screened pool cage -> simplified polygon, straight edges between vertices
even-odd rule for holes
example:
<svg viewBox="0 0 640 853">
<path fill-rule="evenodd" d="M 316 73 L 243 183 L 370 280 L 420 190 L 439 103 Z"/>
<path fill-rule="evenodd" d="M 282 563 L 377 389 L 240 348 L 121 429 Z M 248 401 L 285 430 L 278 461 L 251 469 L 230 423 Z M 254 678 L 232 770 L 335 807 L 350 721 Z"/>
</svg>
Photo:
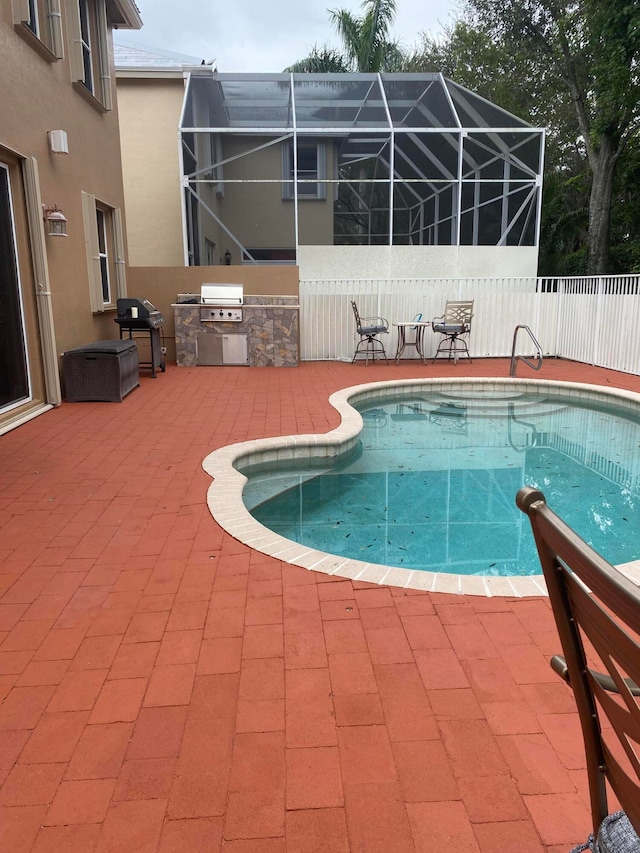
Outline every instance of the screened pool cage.
<svg viewBox="0 0 640 853">
<path fill-rule="evenodd" d="M 190 265 L 237 263 L 295 263 L 299 246 L 369 245 L 450 245 L 538 246 L 544 133 L 438 73 L 402 74 L 219 74 L 205 66 L 189 72 L 180 127 L 186 261 Z"/>
</svg>

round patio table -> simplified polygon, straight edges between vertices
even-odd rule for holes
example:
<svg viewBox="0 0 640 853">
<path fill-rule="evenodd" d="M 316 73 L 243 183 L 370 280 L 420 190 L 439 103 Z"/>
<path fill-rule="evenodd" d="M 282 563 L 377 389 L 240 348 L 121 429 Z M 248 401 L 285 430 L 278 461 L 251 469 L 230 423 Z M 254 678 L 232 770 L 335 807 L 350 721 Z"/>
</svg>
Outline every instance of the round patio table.
<svg viewBox="0 0 640 853">
<path fill-rule="evenodd" d="M 432 326 L 432 322 L 411 320 L 413 321 L 395 322 L 392 325 L 398 329 L 398 335 L 397 346 L 395 358 L 396 365 L 407 347 L 415 348 L 418 356 L 424 364 L 425 359 L 423 346 L 425 329 Z M 415 332 L 412 340 L 407 340 L 407 330 Z"/>
</svg>

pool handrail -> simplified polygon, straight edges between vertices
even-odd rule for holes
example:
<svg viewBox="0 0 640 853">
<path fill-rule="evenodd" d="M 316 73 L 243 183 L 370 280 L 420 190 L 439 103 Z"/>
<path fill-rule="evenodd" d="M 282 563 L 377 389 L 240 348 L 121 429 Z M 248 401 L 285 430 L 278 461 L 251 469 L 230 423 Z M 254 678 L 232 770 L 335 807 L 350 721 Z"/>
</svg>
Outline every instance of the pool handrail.
<svg viewBox="0 0 640 853">
<path fill-rule="evenodd" d="M 537 371 L 541 369 L 543 362 L 543 356 L 541 347 L 528 325 L 524 324 L 520 324 L 515 327 L 512 347 L 510 367 L 510 377 L 513 378 L 516 376 L 517 364 L 518 358 L 526 364 L 533 369 Z M 537 363 L 533 363 L 530 359 L 522 355 L 516 356 L 516 346 L 518 333 L 520 329 L 526 330 L 533 343 L 537 350 Z"/>
</svg>

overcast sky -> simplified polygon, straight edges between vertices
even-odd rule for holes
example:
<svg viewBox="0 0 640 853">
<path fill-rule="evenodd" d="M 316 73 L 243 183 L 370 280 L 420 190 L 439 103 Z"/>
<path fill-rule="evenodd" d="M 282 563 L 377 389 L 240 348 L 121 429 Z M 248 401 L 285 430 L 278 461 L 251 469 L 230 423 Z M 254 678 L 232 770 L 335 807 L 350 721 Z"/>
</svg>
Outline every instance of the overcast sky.
<svg viewBox="0 0 640 853">
<path fill-rule="evenodd" d="M 340 41 L 329 21 L 328 9 L 347 9 L 356 15 L 362 14 L 359 0 L 227 0 L 136 0 L 143 22 L 141 31 L 120 31 L 115 33 L 115 43 L 143 48 L 156 48 L 214 62 L 220 72 L 278 72 L 308 55 L 314 45 L 340 47 Z M 392 34 L 406 49 L 415 46 L 423 30 L 435 36 L 456 10 L 456 0 L 397 0 L 397 14 Z"/>
</svg>

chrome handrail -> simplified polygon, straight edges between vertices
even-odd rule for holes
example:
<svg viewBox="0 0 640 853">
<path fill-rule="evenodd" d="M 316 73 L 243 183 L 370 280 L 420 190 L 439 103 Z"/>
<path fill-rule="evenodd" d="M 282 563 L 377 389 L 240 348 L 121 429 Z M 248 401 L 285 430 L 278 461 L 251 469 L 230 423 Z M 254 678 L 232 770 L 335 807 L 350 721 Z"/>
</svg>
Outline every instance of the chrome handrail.
<svg viewBox="0 0 640 853">
<path fill-rule="evenodd" d="M 516 372 L 518 359 L 524 361 L 528 366 L 537 371 L 542 367 L 543 359 L 542 350 L 539 343 L 528 326 L 524 324 L 517 325 L 514 332 L 510 368 L 510 377 L 516 377 Z M 537 349 L 537 363 L 534 363 L 523 355 L 516 356 L 515 352 L 518 333 L 520 329 L 525 329 Z"/>
<path fill-rule="evenodd" d="M 517 418 L 515 414 L 515 407 L 513 402 L 508 402 L 508 408 L 507 431 L 509 445 L 518 452 L 526 452 L 526 450 L 539 446 L 539 434 L 535 424 Z M 529 429 L 532 441 L 521 447 L 516 444 L 513 438 L 512 427 L 513 422 Z"/>
</svg>

